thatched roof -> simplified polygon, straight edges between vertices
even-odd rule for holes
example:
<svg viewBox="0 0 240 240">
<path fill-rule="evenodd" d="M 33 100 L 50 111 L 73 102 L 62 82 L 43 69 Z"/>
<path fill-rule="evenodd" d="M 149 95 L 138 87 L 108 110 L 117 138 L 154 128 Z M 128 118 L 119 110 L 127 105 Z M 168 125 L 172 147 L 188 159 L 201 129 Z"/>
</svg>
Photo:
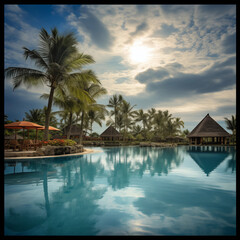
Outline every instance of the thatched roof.
<svg viewBox="0 0 240 240">
<path fill-rule="evenodd" d="M 72 136 L 80 135 L 80 131 L 81 131 L 80 127 L 76 125 L 72 125 L 70 133 L 71 137 Z M 65 135 L 67 132 L 67 127 L 66 126 L 63 130 Z"/>
<path fill-rule="evenodd" d="M 114 137 L 123 136 L 112 126 L 110 126 L 99 136 L 104 137 Z"/>
<path fill-rule="evenodd" d="M 209 114 L 207 114 L 202 120 L 192 131 L 187 137 L 189 138 L 190 137 L 229 137 L 230 135 L 227 131 L 222 128 L 215 120 L 211 118 Z"/>
</svg>

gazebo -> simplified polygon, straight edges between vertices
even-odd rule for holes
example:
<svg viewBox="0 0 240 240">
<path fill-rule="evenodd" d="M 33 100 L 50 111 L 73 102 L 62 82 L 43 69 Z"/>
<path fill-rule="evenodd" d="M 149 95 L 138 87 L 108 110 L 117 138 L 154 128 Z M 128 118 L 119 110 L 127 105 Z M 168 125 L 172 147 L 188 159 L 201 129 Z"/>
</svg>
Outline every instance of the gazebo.
<svg viewBox="0 0 240 240">
<path fill-rule="evenodd" d="M 187 136 L 190 144 L 200 145 L 205 144 L 219 144 L 224 145 L 222 144 L 227 144 L 231 135 L 225 130 L 212 118 L 211 118 L 209 114 L 207 114 L 197 126 L 193 129 L 191 133 Z"/>
<path fill-rule="evenodd" d="M 103 139 L 101 140 L 120 140 L 122 139 L 122 135 L 112 126 L 110 126 L 99 136 Z"/>
</svg>

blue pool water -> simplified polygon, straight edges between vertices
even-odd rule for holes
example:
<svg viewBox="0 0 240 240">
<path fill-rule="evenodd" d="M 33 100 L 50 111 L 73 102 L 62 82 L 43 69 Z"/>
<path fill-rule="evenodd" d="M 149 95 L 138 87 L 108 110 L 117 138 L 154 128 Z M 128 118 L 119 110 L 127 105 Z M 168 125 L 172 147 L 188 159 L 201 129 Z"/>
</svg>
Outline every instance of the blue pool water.
<svg viewBox="0 0 240 240">
<path fill-rule="evenodd" d="M 101 152 L 81 156 L 25 160 L 14 162 L 4 162 L 4 235 L 11 235 L 236 235 L 236 150 L 231 147 L 203 147 L 183 146 L 181 147 L 160 149 L 160 148 L 121 147 L 95 148 L 103 151 Z"/>
</svg>

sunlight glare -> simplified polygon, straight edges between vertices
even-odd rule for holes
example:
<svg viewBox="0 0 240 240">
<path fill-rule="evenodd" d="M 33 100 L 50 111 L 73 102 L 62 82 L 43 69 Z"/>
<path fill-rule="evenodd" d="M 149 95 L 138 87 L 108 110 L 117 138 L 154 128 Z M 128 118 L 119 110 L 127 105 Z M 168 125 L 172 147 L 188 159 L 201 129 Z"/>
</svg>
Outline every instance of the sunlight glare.
<svg viewBox="0 0 240 240">
<path fill-rule="evenodd" d="M 130 53 L 129 51 L 130 58 L 133 63 L 141 63 L 145 62 L 149 60 L 150 53 L 150 49 L 146 46 L 145 46 L 142 44 L 138 42 L 136 44 L 135 42 L 131 48 L 130 49 Z"/>
</svg>

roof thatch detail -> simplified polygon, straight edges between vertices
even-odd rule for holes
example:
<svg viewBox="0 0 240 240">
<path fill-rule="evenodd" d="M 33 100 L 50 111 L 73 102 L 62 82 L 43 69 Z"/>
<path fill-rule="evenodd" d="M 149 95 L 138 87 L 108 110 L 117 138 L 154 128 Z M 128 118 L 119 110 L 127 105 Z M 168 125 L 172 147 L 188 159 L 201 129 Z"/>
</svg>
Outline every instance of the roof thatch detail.
<svg viewBox="0 0 240 240">
<path fill-rule="evenodd" d="M 209 114 L 207 114 L 202 120 L 192 131 L 187 137 L 189 138 L 194 137 L 229 137 L 230 135 L 227 131 L 220 126 L 215 120 L 211 118 Z"/>
<path fill-rule="evenodd" d="M 70 135 L 73 136 L 77 136 L 75 135 L 79 136 L 81 131 L 80 127 L 77 125 L 72 125 L 71 128 Z M 64 134 L 67 134 L 67 131 L 68 127 L 65 127 L 63 130 Z"/>
<path fill-rule="evenodd" d="M 123 136 L 112 126 L 110 126 L 99 136 L 104 137 L 116 137 Z"/>
</svg>

